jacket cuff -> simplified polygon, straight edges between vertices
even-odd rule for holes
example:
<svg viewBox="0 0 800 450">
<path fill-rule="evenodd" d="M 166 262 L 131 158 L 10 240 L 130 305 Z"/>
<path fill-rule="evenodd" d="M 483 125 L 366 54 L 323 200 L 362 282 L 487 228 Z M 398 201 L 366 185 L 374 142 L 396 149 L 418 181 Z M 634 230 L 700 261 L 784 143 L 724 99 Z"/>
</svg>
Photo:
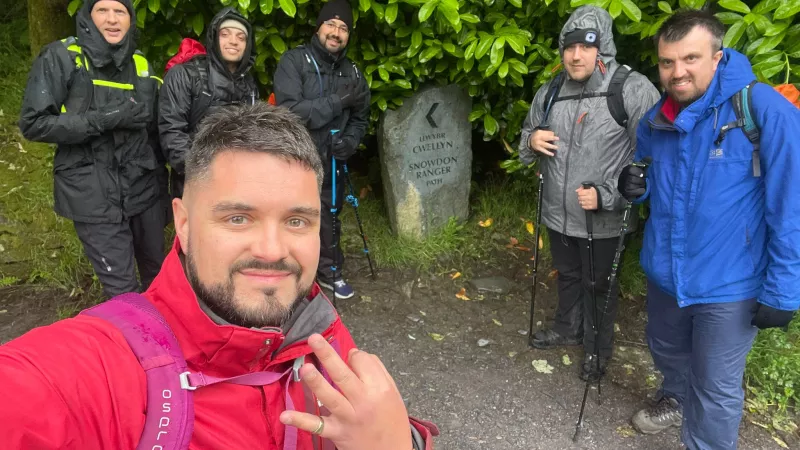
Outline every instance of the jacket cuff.
<svg viewBox="0 0 800 450">
<path fill-rule="evenodd" d="M 597 185 L 593 186 L 595 191 L 596 191 L 597 201 L 597 206 L 596 211 L 602 210 L 603 208 L 603 199 L 600 188 Z"/>
<path fill-rule="evenodd" d="M 437 426 L 431 422 L 418 419 L 409 416 L 409 420 L 411 428 L 413 446 L 415 450 L 433 450 L 433 440 L 432 438 L 439 435 L 439 430 Z"/>
</svg>

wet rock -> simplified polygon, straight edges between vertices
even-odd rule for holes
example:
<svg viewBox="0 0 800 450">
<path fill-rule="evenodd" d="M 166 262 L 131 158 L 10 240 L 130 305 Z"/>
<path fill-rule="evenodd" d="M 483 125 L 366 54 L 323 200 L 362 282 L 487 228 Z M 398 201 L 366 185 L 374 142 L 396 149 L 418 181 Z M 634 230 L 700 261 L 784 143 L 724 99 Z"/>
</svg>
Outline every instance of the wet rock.
<svg viewBox="0 0 800 450">
<path fill-rule="evenodd" d="M 511 291 L 514 287 L 514 283 L 505 277 L 490 277 L 484 278 L 470 280 L 469 283 L 479 292 L 485 292 L 499 294 L 505 294 Z"/>
</svg>

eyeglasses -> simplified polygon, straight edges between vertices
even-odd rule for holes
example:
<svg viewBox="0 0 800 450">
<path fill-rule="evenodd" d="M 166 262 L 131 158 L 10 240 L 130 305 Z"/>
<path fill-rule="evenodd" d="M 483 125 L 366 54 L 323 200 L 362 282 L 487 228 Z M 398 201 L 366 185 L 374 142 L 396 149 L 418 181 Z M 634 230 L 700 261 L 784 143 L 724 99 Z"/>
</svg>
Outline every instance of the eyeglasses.
<svg viewBox="0 0 800 450">
<path fill-rule="evenodd" d="M 331 21 L 325 21 L 323 24 L 328 27 L 335 28 L 345 34 L 349 34 L 349 30 L 347 26 L 345 25 L 338 25 L 335 23 Z"/>
</svg>

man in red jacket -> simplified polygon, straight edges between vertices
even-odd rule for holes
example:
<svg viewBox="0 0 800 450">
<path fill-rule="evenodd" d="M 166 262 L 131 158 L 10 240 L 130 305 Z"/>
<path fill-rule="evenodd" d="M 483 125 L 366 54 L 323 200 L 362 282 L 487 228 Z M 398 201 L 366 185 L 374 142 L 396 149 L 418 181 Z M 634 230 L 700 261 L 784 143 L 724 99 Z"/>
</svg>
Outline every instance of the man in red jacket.
<svg viewBox="0 0 800 450">
<path fill-rule="evenodd" d="M 224 378 L 259 372 L 287 370 L 300 357 L 307 361 L 298 372 L 303 383 L 282 382 L 259 386 L 219 383 L 192 391 L 194 414 L 193 449 L 230 449 L 311 450 L 336 448 L 340 450 L 403 450 L 432 448 L 429 429 L 408 418 L 400 392 L 378 357 L 356 349 L 349 332 L 314 282 L 319 254 L 321 164 L 314 145 L 303 125 L 288 110 L 261 104 L 228 108 L 210 115 L 197 135 L 186 162 L 185 197 L 173 201 L 177 239 L 160 272 L 144 296 L 165 319 L 177 339 L 190 372 Z M 0 348 L 0 439 L 3 448 L 48 449 L 135 449 L 139 443 L 148 411 L 146 374 L 119 329 L 100 318 L 82 315 L 31 331 Z M 300 430 L 294 444 L 283 437 L 289 425 Z"/>
</svg>

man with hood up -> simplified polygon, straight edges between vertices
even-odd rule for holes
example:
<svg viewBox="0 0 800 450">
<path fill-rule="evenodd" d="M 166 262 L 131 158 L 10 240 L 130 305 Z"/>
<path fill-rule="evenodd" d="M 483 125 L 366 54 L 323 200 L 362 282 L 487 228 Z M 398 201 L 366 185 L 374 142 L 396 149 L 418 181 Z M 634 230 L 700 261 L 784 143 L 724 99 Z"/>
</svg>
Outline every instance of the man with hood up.
<svg viewBox="0 0 800 450">
<path fill-rule="evenodd" d="M 146 288 L 157 274 L 164 258 L 163 233 L 166 217 L 160 180 L 165 176 L 156 128 L 157 97 L 159 80 L 152 76 L 152 69 L 143 55 L 136 50 L 137 35 L 135 14 L 131 0 L 86 0 L 77 15 L 77 35 L 45 46 L 33 64 L 25 91 L 19 122 L 20 131 L 29 140 L 57 144 L 54 162 L 54 208 L 56 213 L 73 221 L 78 236 L 107 296 L 140 290 L 134 263 L 138 264 L 142 287 Z"/>
<path fill-rule="evenodd" d="M 632 159 L 635 147 L 636 127 L 640 118 L 658 100 L 658 91 L 647 78 L 621 65 L 615 60 L 616 50 L 612 33 L 612 18 L 605 10 L 594 6 L 581 6 L 571 15 L 560 33 L 559 44 L 565 71 L 543 86 L 536 93 L 522 130 L 519 151 L 521 161 L 527 165 L 538 159 L 543 181 L 542 222 L 548 229 L 554 268 L 558 270 L 559 301 L 553 328 L 539 331 L 529 338 L 529 343 L 536 348 L 550 348 L 561 345 L 584 345 L 585 355 L 581 378 L 602 376 L 612 352 L 612 342 L 617 305 L 615 288 L 599 329 L 600 374 L 594 360 L 593 310 L 597 307 L 601 316 L 609 288 L 608 280 L 621 228 L 625 202 L 616 189 L 618 174 Z M 594 261 L 589 260 L 586 212 L 592 212 Z M 597 305 L 594 304 L 590 288 L 590 269 L 594 266 Z M 594 187 L 583 189 L 582 182 L 594 182 Z"/>
<path fill-rule="evenodd" d="M 651 202 L 640 259 L 647 278 L 647 341 L 655 366 L 665 376 L 654 405 L 636 413 L 631 422 L 638 431 L 651 435 L 675 426 L 682 427 L 682 441 L 689 450 L 736 450 L 744 399 L 742 382 L 747 356 L 759 329 L 787 327 L 800 305 L 800 199 L 794 191 L 800 179 L 800 143 L 796 137 L 800 124 L 800 111 L 769 85 L 758 83 L 746 56 L 722 45 L 726 27 L 709 11 L 684 10 L 666 20 L 656 35 L 660 81 L 667 92 L 643 118 L 638 129 L 636 160 L 653 159 L 648 167 L 627 166 L 620 177 L 619 190 L 628 200 Z M 747 121 L 740 121 L 739 116 L 750 117 L 758 136 L 745 131 Z"/>
<path fill-rule="evenodd" d="M 333 291 L 336 298 L 350 298 L 355 294 L 352 288 L 344 279 L 341 270 L 344 260 L 342 252 L 338 249 L 340 224 L 338 217 L 331 210 L 341 210 L 344 193 L 344 180 L 341 167 L 355 152 L 366 132 L 369 123 L 370 101 L 369 87 L 358 68 L 346 56 L 346 49 L 353 27 L 353 14 L 347 0 L 332 0 L 323 7 L 317 19 L 317 31 L 308 45 L 303 45 L 284 54 L 279 63 L 274 79 L 275 98 L 278 105 L 286 107 L 301 117 L 314 139 L 325 169 L 325 179 L 322 192 L 323 212 L 320 234 L 321 246 L 318 273 L 319 284 Z M 332 170 L 334 158 L 336 162 L 336 175 Z M 336 191 L 332 191 L 334 180 Z"/>
<path fill-rule="evenodd" d="M 172 197 L 181 197 L 183 192 L 185 156 L 190 147 L 199 122 L 211 111 L 217 107 L 234 104 L 253 104 L 258 97 L 256 82 L 250 72 L 255 61 L 253 31 L 249 22 L 235 9 L 228 7 L 217 13 L 207 28 L 206 37 L 207 56 L 197 56 L 186 62 L 170 68 L 165 77 L 159 104 L 159 123 L 160 141 L 172 169 L 170 177 Z"/>
</svg>

